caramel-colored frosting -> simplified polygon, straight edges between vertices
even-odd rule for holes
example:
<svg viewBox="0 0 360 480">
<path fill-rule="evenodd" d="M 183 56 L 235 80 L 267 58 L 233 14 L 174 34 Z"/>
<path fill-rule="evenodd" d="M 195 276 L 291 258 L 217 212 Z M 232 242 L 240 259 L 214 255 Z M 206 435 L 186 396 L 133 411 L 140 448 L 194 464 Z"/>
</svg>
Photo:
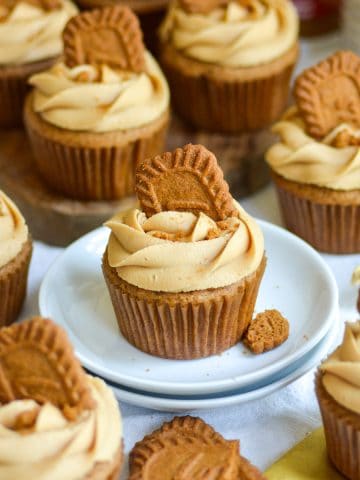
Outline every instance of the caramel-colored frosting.
<svg viewBox="0 0 360 480">
<path fill-rule="evenodd" d="M 355 285 L 360 285 L 360 265 L 357 267 L 356 267 L 352 275 L 352 284 Z"/>
<path fill-rule="evenodd" d="M 339 404 L 356 413 L 360 414 L 360 321 L 353 323 L 347 323 L 342 344 L 334 352 L 321 366 L 323 386 L 326 390 Z"/>
<path fill-rule="evenodd" d="M 120 446 L 122 434 L 122 424 L 117 402 L 112 392 L 101 379 L 89 377 L 89 381 L 93 397 L 96 403 L 95 410 L 84 411 L 78 419 L 72 422 L 68 421 L 57 407 L 50 404 L 46 404 L 40 407 L 34 400 L 19 400 L 0 406 L 0 480 L 77 480 L 85 478 L 91 471 L 97 462 L 111 462 Z M 37 408 L 39 409 L 34 426 L 28 431 L 14 431 L 17 417 L 24 412 L 32 411 Z"/>
<path fill-rule="evenodd" d="M 175 2 L 170 9 L 160 31 L 162 42 L 172 44 L 174 48 L 186 56 L 199 61 L 230 67 L 250 67 L 270 62 L 284 54 L 296 43 L 298 36 L 298 18 L 294 7 L 290 1 L 286 0 L 273 1 L 269 0 L 250 0 L 242 5 L 242 2 L 233 1 L 224 7 L 216 9 L 206 14 L 197 14 L 187 13 Z"/>
<path fill-rule="evenodd" d="M 61 0 L 61 6 L 57 9 L 46 11 L 38 7 L 22 2 L 17 4 L 8 16 L 2 17 L 2 7 L 0 7 L 0 65 L 19 64 L 29 63 L 59 56 L 62 51 L 62 30 L 69 19 L 77 13 L 77 9 L 71 1 L 67 0 Z"/>
<path fill-rule="evenodd" d="M 344 124 L 340 125 L 333 130 L 321 141 L 312 138 L 306 132 L 305 125 L 296 107 L 291 107 L 285 114 L 280 122 L 276 123 L 272 131 L 280 136 L 280 141 L 271 147 L 266 154 L 266 159 L 273 171 L 287 179 L 301 183 L 312 184 L 337 190 L 351 190 L 360 188 L 360 148 L 356 146 L 351 146 L 340 148 L 331 145 L 339 132 L 346 131 L 353 136 L 360 136 L 360 131 L 355 131 L 351 126 Z"/>
<path fill-rule="evenodd" d="M 262 233 L 257 223 L 236 203 L 239 213 L 239 218 L 235 217 L 216 223 L 202 212 L 197 218 L 193 213 L 169 211 L 158 213 L 149 218 L 142 212 L 135 208 L 119 213 L 105 224 L 111 231 L 108 247 L 108 258 L 110 266 L 115 268 L 120 278 L 137 287 L 152 291 L 183 292 L 228 286 L 239 281 L 256 270 L 262 259 L 264 252 L 264 242 Z"/>
<path fill-rule="evenodd" d="M 21 250 L 28 237 L 28 230 L 23 217 L 14 203 L 0 190 L 0 268 L 2 267 L 15 258 L 16 256 Z"/>
<path fill-rule="evenodd" d="M 34 111 L 40 114 L 43 119 L 57 127 L 77 131 L 104 132 L 141 127 L 160 117 L 167 109 L 169 105 L 169 90 L 166 80 L 157 63 L 150 53 L 146 51 L 146 71 L 139 74 L 131 72 L 116 71 L 104 65 L 99 73 L 92 65 L 85 65 L 67 68 L 63 62 L 54 66 L 49 70 L 31 77 L 30 84 L 35 87 L 33 102 Z"/>
</svg>

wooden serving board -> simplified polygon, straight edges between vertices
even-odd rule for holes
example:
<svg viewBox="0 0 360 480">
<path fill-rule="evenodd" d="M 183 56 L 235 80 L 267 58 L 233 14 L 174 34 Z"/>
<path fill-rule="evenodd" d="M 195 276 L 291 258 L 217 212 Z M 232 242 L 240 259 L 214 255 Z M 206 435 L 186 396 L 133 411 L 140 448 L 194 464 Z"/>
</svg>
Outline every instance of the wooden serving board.
<svg viewBox="0 0 360 480">
<path fill-rule="evenodd" d="M 98 227 L 117 211 L 128 207 L 136 201 L 133 197 L 111 202 L 107 201 L 85 202 L 68 199 L 49 189 L 37 173 L 30 147 L 25 132 L 19 129 L 0 132 L 0 186 L 15 202 L 26 219 L 33 238 L 55 246 L 65 246 L 89 231 Z M 234 197 L 240 197 L 255 192 L 268 181 L 268 173 L 263 158 L 263 150 L 273 142 L 273 136 L 267 131 L 243 135 L 239 137 L 205 133 L 195 133 L 184 126 L 180 120 L 174 118 L 169 132 L 167 149 L 173 149 L 188 143 L 202 143 L 216 154 L 221 165 Z"/>
</svg>

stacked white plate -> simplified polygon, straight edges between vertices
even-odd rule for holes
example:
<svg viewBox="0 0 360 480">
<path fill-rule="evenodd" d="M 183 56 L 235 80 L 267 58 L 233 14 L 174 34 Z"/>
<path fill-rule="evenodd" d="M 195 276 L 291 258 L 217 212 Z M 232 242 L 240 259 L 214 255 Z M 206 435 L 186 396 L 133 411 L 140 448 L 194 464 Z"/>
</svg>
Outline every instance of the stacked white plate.
<svg viewBox="0 0 360 480">
<path fill-rule="evenodd" d="M 353 50 L 358 54 L 360 54 L 360 0 L 344 0 L 343 6 L 342 17 L 342 23 L 344 42 L 344 46 Z"/>
<path fill-rule="evenodd" d="M 256 311 L 272 308 L 280 310 L 290 321 L 290 337 L 284 344 L 273 351 L 260 355 L 253 355 L 240 343 L 222 354 L 200 360 L 186 361 L 167 360 L 147 355 L 132 346 L 120 335 L 101 269 L 101 260 L 108 238 L 108 230 L 104 228 L 97 229 L 78 240 L 65 250 L 48 272 L 41 287 L 39 301 L 41 315 L 52 318 L 67 330 L 78 356 L 85 368 L 106 380 L 113 388 L 118 400 L 154 409 L 176 411 L 218 407 L 245 402 L 267 395 L 296 379 L 318 364 L 327 353 L 337 333 L 338 292 L 334 278 L 328 267 L 319 254 L 303 241 L 283 229 L 263 221 L 259 221 L 264 233 L 268 263 L 256 306 Z"/>
</svg>

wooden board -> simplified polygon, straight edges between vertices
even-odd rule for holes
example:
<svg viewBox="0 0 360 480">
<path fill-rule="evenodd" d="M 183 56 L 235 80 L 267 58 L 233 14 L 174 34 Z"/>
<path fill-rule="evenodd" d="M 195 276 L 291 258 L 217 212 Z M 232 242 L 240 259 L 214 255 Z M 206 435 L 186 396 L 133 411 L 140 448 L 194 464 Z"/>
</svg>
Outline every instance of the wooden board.
<svg viewBox="0 0 360 480">
<path fill-rule="evenodd" d="M 115 212 L 128 207 L 136 201 L 133 197 L 118 201 L 83 202 L 68 199 L 50 190 L 38 176 L 29 144 L 24 131 L 19 130 L 0 131 L 0 186 L 16 203 L 27 220 L 33 238 L 57 246 L 65 246 L 89 231 L 99 226 Z M 239 137 L 205 133 L 194 133 L 184 125 L 176 118 L 172 123 L 168 137 L 168 150 L 189 143 L 202 143 L 216 154 L 223 169 L 234 197 L 244 196 L 254 192 L 268 181 L 268 173 L 263 160 L 263 152 L 273 141 L 273 136 L 266 131 L 243 135 Z"/>
</svg>

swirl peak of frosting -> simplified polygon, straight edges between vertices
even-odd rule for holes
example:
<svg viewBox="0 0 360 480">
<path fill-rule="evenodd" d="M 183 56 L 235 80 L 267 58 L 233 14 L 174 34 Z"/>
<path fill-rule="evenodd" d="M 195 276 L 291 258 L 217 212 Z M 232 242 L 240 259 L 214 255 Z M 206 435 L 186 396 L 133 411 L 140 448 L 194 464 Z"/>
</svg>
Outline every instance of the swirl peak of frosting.
<svg viewBox="0 0 360 480">
<path fill-rule="evenodd" d="M 251 0 L 244 5 L 240 2 L 232 1 L 228 5 L 216 9 L 207 14 L 187 13 L 175 2 L 170 9 L 160 31 L 161 38 L 164 43 L 170 42 L 176 50 L 187 56 L 199 61 L 235 68 L 256 66 L 261 64 L 270 62 L 284 54 L 294 46 L 297 40 L 298 32 L 298 18 L 294 7 L 289 0 L 283 0 L 274 2 L 270 0 Z"/>
<path fill-rule="evenodd" d="M 331 396 L 340 404 L 346 408 L 356 413 L 360 414 L 360 321 L 353 323 L 347 323 L 342 344 L 334 352 L 321 366 L 321 371 L 324 373 L 322 379 L 324 387 Z"/>
<path fill-rule="evenodd" d="M 19 64 L 29 63 L 52 58 L 60 55 L 62 51 L 62 30 L 69 19 L 77 13 L 77 7 L 69 0 L 61 0 L 59 8 L 47 11 L 37 6 L 24 2 L 18 2 L 7 17 L 1 19 L 0 24 L 0 65 Z"/>
<path fill-rule="evenodd" d="M 28 237 L 28 230 L 23 217 L 14 203 L 0 190 L 0 268 L 12 260 L 21 250 Z"/>
<path fill-rule="evenodd" d="M 71 422 L 64 417 L 59 409 L 48 403 L 40 406 L 32 400 L 17 400 L 5 405 L 0 406 L 0 479 L 5 480 L 26 480 L 30 478 L 38 480 L 76 480 L 87 477 L 97 462 L 103 462 L 112 461 L 120 445 L 122 430 L 121 418 L 116 399 L 111 391 L 102 380 L 89 376 L 89 383 L 93 397 L 96 402 L 95 409 L 82 412 L 81 416 L 76 420 Z M 30 431 L 23 432 L 14 430 L 13 426 L 18 416 L 34 409 L 38 410 L 34 426 Z"/>
<path fill-rule="evenodd" d="M 101 68 L 100 72 L 94 67 L 90 65 L 84 65 L 68 68 L 63 62 L 54 66 L 49 70 L 31 77 L 30 83 L 34 88 L 33 109 L 46 121 L 58 127 L 76 131 L 104 132 L 141 127 L 160 117 L 167 110 L 169 103 L 169 90 L 166 80 L 157 63 L 149 52 L 145 52 L 146 72 L 139 74 L 112 69 L 106 65 Z"/>
<path fill-rule="evenodd" d="M 108 245 L 108 258 L 110 266 L 115 268 L 120 278 L 133 285 L 147 290 L 169 292 L 185 292 L 226 286 L 237 282 L 255 271 L 262 259 L 264 252 L 264 243 L 262 233 L 258 225 L 237 203 L 239 217 L 232 217 L 217 223 L 203 213 L 197 216 L 189 212 L 165 211 L 147 218 L 145 214 L 136 208 L 117 214 L 105 224 L 112 230 Z"/>
<path fill-rule="evenodd" d="M 360 148 L 356 145 L 339 148 L 333 145 L 334 140 L 340 132 L 347 132 L 353 137 L 360 136 L 360 132 L 347 124 L 341 124 L 334 129 L 321 141 L 313 138 L 306 133 L 305 124 L 296 106 L 293 106 L 286 112 L 280 122 L 276 123 L 272 131 L 280 136 L 280 141 L 271 147 L 266 154 L 266 160 L 276 173 L 290 180 L 308 184 L 312 184 L 336 190 L 351 190 L 360 188 Z"/>
</svg>

